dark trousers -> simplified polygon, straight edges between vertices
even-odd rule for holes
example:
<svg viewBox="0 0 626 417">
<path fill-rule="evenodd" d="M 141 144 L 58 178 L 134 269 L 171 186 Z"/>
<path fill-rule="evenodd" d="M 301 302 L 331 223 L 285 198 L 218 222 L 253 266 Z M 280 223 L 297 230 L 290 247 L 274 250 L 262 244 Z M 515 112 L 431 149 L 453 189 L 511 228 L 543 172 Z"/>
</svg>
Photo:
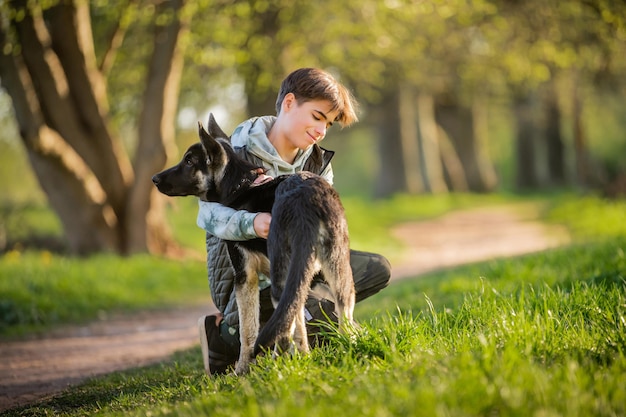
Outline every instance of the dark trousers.
<svg viewBox="0 0 626 417">
<path fill-rule="evenodd" d="M 391 266 L 388 260 L 382 255 L 362 251 L 350 250 L 350 262 L 352 270 L 355 287 L 355 297 L 357 303 L 377 293 L 388 285 L 391 274 Z M 319 307 L 320 303 L 328 305 L 328 300 L 321 299 L 312 294 L 307 301 L 307 308 L 313 315 L 312 320 L 324 320 L 329 313 L 329 307 Z M 268 320 L 274 310 L 270 293 L 270 288 L 266 288 L 260 292 L 260 320 L 262 325 Z M 222 338 L 230 344 L 234 346 L 239 346 L 239 336 L 238 332 L 234 333 L 223 321 L 221 330 Z M 315 277 L 313 286 L 318 285 L 325 285 L 322 277 Z M 330 307 L 330 312 L 334 309 Z"/>
</svg>

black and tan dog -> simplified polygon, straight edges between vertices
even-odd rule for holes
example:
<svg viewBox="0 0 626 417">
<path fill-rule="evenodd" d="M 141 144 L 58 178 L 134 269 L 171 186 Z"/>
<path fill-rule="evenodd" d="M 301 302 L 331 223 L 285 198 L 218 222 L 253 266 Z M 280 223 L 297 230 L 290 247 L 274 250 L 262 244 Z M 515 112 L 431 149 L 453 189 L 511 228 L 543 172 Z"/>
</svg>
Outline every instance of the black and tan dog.
<svg viewBox="0 0 626 417">
<path fill-rule="evenodd" d="M 271 212 L 272 218 L 268 240 L 258 239 L 226 243 L 235 275 L 235 290 L 239 313 L 241 349 L 235 373 L 245 374 L 255 356 L 274 345 L 276 352 L 289 351 L 292 339 L 300 353 L 309 351 L 305 323 L 304 306 L 314 275 L 321 272 L 334 295 L 340 330 L 346 330 L 352 325 L 355 293 L 349 258 L 348 230 L 343 207 L 335 190 L 321 177 L 308 172 L 280 176 L 259 185 L 253 183 L 260 169 L 239 156 L 231 146 L 229 138 L 210 115 L 207 132 L 199 123 L 200 141 L 189 148 L 179 164 L 153 176 L 152 180 L 161 193 L 171 196 L 195 195 L 203 200 L 217 202 L 236 209 L 243 209 L 253 212 Z M 271 281 L 271 292 L 275 311 L 259 334 L 259 303 L 258 272 L 269 274 Z"/>
</svg>

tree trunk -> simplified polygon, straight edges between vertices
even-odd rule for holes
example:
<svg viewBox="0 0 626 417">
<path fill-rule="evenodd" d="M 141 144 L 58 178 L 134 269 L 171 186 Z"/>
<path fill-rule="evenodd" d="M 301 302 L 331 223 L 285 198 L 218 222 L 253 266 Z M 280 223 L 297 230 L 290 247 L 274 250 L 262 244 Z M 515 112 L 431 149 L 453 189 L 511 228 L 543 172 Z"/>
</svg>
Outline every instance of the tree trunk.
<svg viewBox="0 0 626 417">
<path fill-rule="evenodd" d="M 104 193 L 78 155 L 63 140 L 56 132 L 45 125 L 36 98 L 32 81 L 22 60 L 19 56 L 0 54 L 0 80 L 12 99 L 16 117 L 20 130 L 20 135 L 35 174 L 53 209 L 58 215 L 65 232 L 69 251 L 76 254 L 86 254 L 97 251 L 108 250 L 115 250 L 116 239 L 110 223 L 114 221 L 114 216 L 107 216 L 107 211 L 103 209 Z M 0 34 L 0 42 L 4 44 L 4 29 Z"/>
<path fill-rule="evenodd" d="M 480 176 L 482 181 L 483 187 L 482 192 L 488 192 L 493 191 L 497 186 L 498 180 L 494 165 L 489 152 L 489 130 L 488 107 L 485 97 L 479 93 L 473 97 L 472 104 L 473 134 L 475 142 L 475 147 L 477 166 L 480 172 Z"/>
<path fill-rule="evenodd" d="M 450 189 L 457 192 L 465 192 L 469 191 L 469 187 L 467 183 L 463 166 L 452 142 L 445 131 L 441 126 L 437 126 L 442 161 L 444 172 L 444 177 Z"/>
<path fill-rule="evenodd" d="M 588 158 L 586 142 L 583 125 L 583 107 L 578 88 L 577 82 L 575 80 L 572 93 L 573 115 L 573 130 L 575 155 L 576 179 L 578 186 L 585 189 L 589 184 L 589 177 Z"/>
<path fill-rule="evenodd" d="M 494 169 L 489 159 L 484 157 L 484 140 L 477 139 L 477 132 L 475 124 L 475 110 L 460 105 L 455 97 L 449 95 L 438 97 L 436 104 L 436 120 L 444 130 L 450 139 L 462 164 L 469 190 L 473 192 L 488 192 L 493 190 L 494 184 L 490 173 Z"/>
<path fill-rule="evenodd" d="M 382 100 L 371 109 L 371 116 L 369 120 L 373 123 L 378 139 L 378 143 L 380 167 L 375 186 L 374 195 L 378 198 L 382 198 L 391 196 L 396 193 L 406 192 L 407 190 L 404 162 L 402 159 L 402 145 L 400 129 L 398 92 L 396 88 L 393 92 L 388 92 L 384 95 Z"/>
<path fill-rule="evenodd" d="M 132 167 L 119 138 L 111 134 L 108 123 L 108 108 L 105 79 L 98 73 L 91 32 L 88 1 L 63 1 L 43 11 L 37 2 L 12 1 L 10 7 L 21 11 L 12 15 L 9 23 L 18 43 L 13 45 L 7 27 L 0 27 L 5 54 L 12 47 L 21 54 L 10 53 L 2 56 L 2 82 L 11 96 L 22 139 L 35 173 L 53 209 L 60 218 L 71 253 L 82 254 L 103 251 L 128 252 L 146 249 L 146 236 L 158 235 L 163 225 L 162 212 L 149 212 L 152 187 L 150 176 L 164 166 L 164 143 L 172 138 L 180 64 L 175 55 L 178 25 L 177 12 L 182 6 L 182 0 L 162 1 L 158 7 L 173 10 L 161 33 L 166 35 L 155 54 L 166 58 L 152 60 L 165 74 L 151 72 L 147 90 L 161 92 L 160 96 L 146 92 L 145 98 L 155 110 L 145 112 L 151 124 L 157 126 L 156 133 L 144 131 L 137 154 L 141 159 Z M 146 230 L 146 217 L 151 218 Z M 128 199 L 129 189 L 134 197 Z M 128 228 L 129 223 L 139 228 Z M 168 53 L 173 62 L 167 62 Z"/>
<path fill-rule="evenodd" d="M 399 108 L 400 130 L 401 154 L 405 171 L 404 175 L 406 179 L 407 191 L 413 194 L 417 194 L 424 191 L 424 182 L 421 153 L 419 143 L 418 119 L 415 110 L 415 95 L 413 89 L 407 85 L 402 85 L 399 89 Z"/>
<path fill-rule="evenodd" d="M 419 125 L 420 139 L 422 159 L 422 163 L 425 168 L 425 181 L 426 189 L 432 193 L 446 193 L 448 189 L 444 178 L 439 140 L 439 135 L 437 123 L 435 119 L 435 107 L 432 95 L 423 93 L 419 93 L 417 97 L 417 106 Z"/>
<path fill-rule="evenodd" d="M 128 199 L 126 224 L 127 244 L 126 251 L 130 253 L 143 252 L 148 249 L 152 252 L 163 253 L 169 251 L 172 240 L 170 234 L 163 221 L 165 196 L 161 195 L 152 184 L 151 177 L 162 168 L 176 153 L 175 136 L 175 119 L 180 81 L 183 67 L 183 54 L 179 47 L 179 40 L 187 31 L 186 23 L 174 18 L 166 25 L 155 25 L 153 54 L 149 65 L 148 80 L 144 93 L 141 113 L 139 119 L 139 142 L 133 163 L 135 178 Z M 183 0 L 172 0 L 158 4 L 157 21 L 160 15 L 179 15 L 183 5 Z"/>
<path fill-rule="evenodd" d="M 554 81 L 550 81 L 544 94 L 545 118 L 544 127 L 545 125 L 545 137 L 547 153 L 548 173 L 548 180 L 551 185 L 561 186 L 565 184 L 565 179 L 564 146 L 561 131 L 561 114 L 558 101 L 558 96 L 554 85 Z"/>
<path fill-rule="evenodd" d="M 513 105 L 516 124 L 515 150 L 516 166 L 516 186 L 520 189 L 529 189 L 537 187 L 538 183 L 535 161 L 535 146 L 534 139 L 536 131 L 536 127 L 533 102 L 530 95 L 520 93 L 515 96 Z"/>
</svg>

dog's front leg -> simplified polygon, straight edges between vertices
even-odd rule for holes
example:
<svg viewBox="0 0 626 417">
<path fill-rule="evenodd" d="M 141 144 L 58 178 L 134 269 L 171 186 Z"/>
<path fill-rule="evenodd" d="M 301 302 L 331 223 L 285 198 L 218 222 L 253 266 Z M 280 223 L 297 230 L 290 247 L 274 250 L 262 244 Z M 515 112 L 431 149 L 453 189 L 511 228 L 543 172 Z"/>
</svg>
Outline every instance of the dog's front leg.
<svg viewBox="0 0 626 417">
<path fill-rule="evenodd" d="M 237 284 L 235 290 L 238 307 L 239 321 L 240 341 L 241 345 L 239 359 L 234 372 L 238 375 L 242 375 L 247 373 L 254 356 L 254 346 L 259 330 L 259 300 L 258 275 L 255 271 L 253 274 L 247 274 L 245 281 Z"/>
<path fill-rule="evenodd" d="M 254 346 L 259 330 L 259 313 L 260 315 L 257 263 L 257 257 L 235 242 L 227 242 L 227 246 L 230 260 L 235 274 L 234 280 L 235 286 L 235 293 L 238 309 L 240 340 L 240 347 L 239 358 L 234 372 L 238 375 L 242 375 L 248 372 L 250 364 L 253 358 L 254 350 Z"/>
</svg>

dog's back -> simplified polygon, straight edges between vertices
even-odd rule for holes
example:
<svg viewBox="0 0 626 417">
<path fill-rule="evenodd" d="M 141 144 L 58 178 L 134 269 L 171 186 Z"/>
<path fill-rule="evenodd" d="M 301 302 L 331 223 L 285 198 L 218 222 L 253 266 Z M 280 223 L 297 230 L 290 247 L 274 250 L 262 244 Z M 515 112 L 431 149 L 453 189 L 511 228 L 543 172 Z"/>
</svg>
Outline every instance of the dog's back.
<svg viewBox="0 0 626 417">
<path fill-rule="evenodd" d="M 275 312 L 260 333 L 255 348 L 256 354 L 277 342 L 280 348 L 285 348 L 291 325 L 296 320 L 300 320 L 303 328 L 303 309 L 314 275 L 321 271 L 335 296 L 335 301 L 339 314 L 340 328 L 344 319 L 351 322 L 354 303 L 354 286 L 349 259 L 349 244 L 348 229 L 343 207 L 337 193 L 331 185 L 321 177 L 308 172 L 301 172 L 285 179 L 276 190 L 275 201 L 272 211 L 272 224 L 268 238 L 268 246 L 272 285 L 272 298 L 276 306 Z M 308 350 L 305 333 L 294 337 L 297 343 L 304 344 L 304 350 Z"/>
</svg>

